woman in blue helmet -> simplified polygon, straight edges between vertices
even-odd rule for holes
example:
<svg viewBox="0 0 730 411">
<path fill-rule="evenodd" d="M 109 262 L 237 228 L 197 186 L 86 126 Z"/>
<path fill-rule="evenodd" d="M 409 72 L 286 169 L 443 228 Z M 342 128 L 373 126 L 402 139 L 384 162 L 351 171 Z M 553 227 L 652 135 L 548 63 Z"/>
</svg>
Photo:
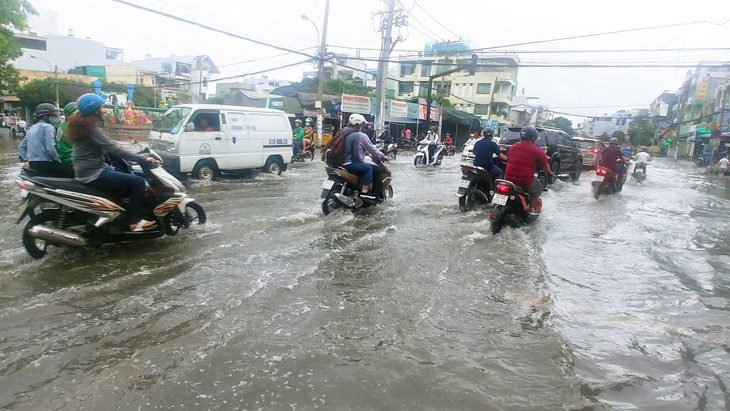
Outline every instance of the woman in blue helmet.
<svg viewBox="0 0 730 411">
<path fill-rule="evenodd" d="M 73 145 L 73 157 L 75 176 L 76 180 L 98 190 L 119 193 L 125 197 L 129 197 L 128 220 L 130 227 L 130 231 L 144 231 L 155 227 L 155 222 L 147 221 L 141 218 L 142 205 L 146 189 L 145 180 L 139 176 L 118 172 L 104 163 L 104 157 L 105 153 L 128 160 L 141 163 L 147 161 L 156 165 L 156 160 L 151 157 L 143 157 L 132 153 L 120 147 L 105 136 L 102 129 L 99 125 L 103 120 L 102 107 L 105 101 L 102 97 L 90 93 L 82 96 L 77 100 L 78 113 L 67 119 L 68 127 L 68 138 Z"/>
</svg>

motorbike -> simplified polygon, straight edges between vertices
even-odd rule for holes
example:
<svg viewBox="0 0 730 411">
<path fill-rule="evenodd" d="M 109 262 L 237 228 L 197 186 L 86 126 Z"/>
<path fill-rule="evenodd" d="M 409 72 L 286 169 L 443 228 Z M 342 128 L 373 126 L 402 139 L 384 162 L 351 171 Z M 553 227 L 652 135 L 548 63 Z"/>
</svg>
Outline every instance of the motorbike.
<svg viewBox="0 0 730 411">
<path fill-rule="evenodd" d="M 327 176 L 322 185 L 322 191 L 319 199 L 323 213 L 327 215 L 336 209 L 341 208 L 347 208 L 353 210 L 377 205 L 379 201 L 361 197 L 362 179 L 358 176 L 350 173 L 343 167 L 335 167 L 325 166 Z M 382 171 L 383 199 L 385 202 L 393 197 L 393 189 L 391 185 L 391 171 L 385 164 L 381 164 Z"/>
<path fill-rule="evenodd" d="M 315 156 L 315 143 L 313 140 L 310 144 L 303 148 L 302 152 L 296 152 L 292 157 L 291 162 L 293 163 L 298 162 L 302 162 L 313 161 Z M 293 149 L 297 148 L 293 143 Z"/>
<path fill-rule="evenodd" d="M 19 135 L 23 137 L 23 138 L 26 136 L 27 132 L 27 123 L 23 120 L 19 120 L 16 124 L 12 125 L 11 126 L 11 134 L 13 138 L 19 137 L 17 136 Z"/>
<path fill-rule="evenodd" d="M 528 213 L 531 196 L 519 186 L 515 185 L 509 181 L 501 179 L 497 179 L 494 183 L 494 189 L 490 191 L 491 201 L 494 205 L 490 215 L 491 227 L 492 234 L 498 234 L 505 225 L 517 228 L 528 225 L 537 220 L 538 215 L 531 215 Z M 543 169 L 539 168 L 536 171 L 535 176 L 542 186 L 543 192 L 548 191 L 547 185 L 549 181 Z"/>
<path fill-rule="evenodd" d="M 492 200 L 492 191 L 494 186 L 494 182 L 490 173 L 483 168 L 469 164 L 461 164 L 462 175 L 459 188 L 456 195 L 459 199 L 459 205 L 462 212 L 468 212 L 477 204 L 489 204 Z M 501 161 L 496 155 L 493 159 L 494 164 L 501 168 L 504 173 L 506 168 L 506 162 Z"/>
<path fill-rule="evenodd" d="M 624 168 L 622 177 L 607 168 L 599 166 L 596 172 L 597 175 L 604 178 L 600 181 L 593 181 L 592 184 L 593 195 L 597 200 L 602 195 L 608 195 L 615 194 L 621 191 L 619 184 L 619 177 L 621 177 L 623 182 L 625 182 L 627 176 Z"/>
<path fill-rule="evenodd" d="M 446 155 L 449 156 L 454 156 L 455 154 L 455 146 L 453 145 L 447 145 L 446 148 Z"/>
<path fill-rule="evenodd" d="M 393 143 L 385 144 L 383 140 L 378 140 L 378 145 L 377 143 L 376 148 L 390 159 L 390 160 L 395 161 L 397 157 L 398 147 L 397 149 L 397 144 Z"/>
<path fill-rule="evenodd" d="M 414 138 L 399 138 L 397 141 L 397 146 L 400 147 L 407 149 L 411 149 L 416 147 L 416 139 Z"/>
<path fill-rule="evenodd" d="M 442 144 L 437 144 L 432 158 L 429 155 L 429 148 L 430 144 L 426 143 L 419 143 L 418 151 L 414 159 L 414 166 L 425 165 L 441 165 L 443 158 L 445 155 L 445 146 Z"/>
<path fill-rule="evenodd" d="M 646 164 L 644 163 L 643 167 L 640 167 L 637 163 L 635 166 L 633 172 L 631 176 L 637 183 L 641 183 L 645 180 L 647 175 L 646 170 Z"/>
<path fill-rule="evenodd" d="M 16 183 L 20 188 L 23 201 L 18 211 L 17 224 L 30 217 L 22 232 L 22 242 L 27 252 L 35 259 L 41 259 L 46 253 L 49 246 L 82 248 L 117 242 L 143 240 L 160 237 L 164 235 L 175 236 L 181 228 L 188 228 L 195 224 L 206 224 L 206 214 L 202 207 L 188 196 L 182 183 L 160 166 L 140 164 L 137 169 L 123 159 L 114 158 L 114 163 L 118 171 L 143 175 L 148 183 L 142 210 L 144 219 L 157 222 L 157 227 L 146 231 L 130 232 L 125 209 L 129 199 L 120 198 L 114 194 L 89 187 L 73 179 L 38 176 L 30 170 L 22 171 Z M 139 154 L 147 154 L 161 161 L 160 157 L 152 150 L 146 149 Z"/>
</svg>

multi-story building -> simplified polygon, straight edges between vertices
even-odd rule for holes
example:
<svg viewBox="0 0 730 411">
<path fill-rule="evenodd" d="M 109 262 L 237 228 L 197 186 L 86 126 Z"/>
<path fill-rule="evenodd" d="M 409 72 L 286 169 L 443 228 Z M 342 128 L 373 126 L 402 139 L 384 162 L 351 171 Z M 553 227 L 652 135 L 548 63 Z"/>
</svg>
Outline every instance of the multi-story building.
<svg viewBox="0 0 730 411">
<path fill-rule="evenodd" d="M 682 85 L 677 93 L 678 99 L 676 106 L 676 118 L 680 123 L 691 120 L 710 115 L 713 113 L 717 105 L 718 89 L 730 76 L 730 62 L 719 62 L 701 61 L 694 70 L 688 70 Z M 701 119 L 700 122 L 705 122 L 705 119 Z M 713 119 L 709 119 L 707 122 L 713 121 Z"/>
<path fill-rule="evenodd" d="M 631 110 L 620 110 L 611 115 L 606 115 L 598 117 L 587 118 L 581 125 L 579 132 L 588 137 L 599 137 L 604 134 L 610 136 L 616 131 L 627 132 L 631 122 L 638 118 L 649 118 L 649 110 L 645 109 L 633 109 Z"/>
<path fill-rule="evenodd" d="M 364 85 L 374 87 L 375 79 L 377 75 L 377 68 L 369 69 L 365 61 L 340 53 L 326 53 L 326 57 L 323 72 L 325 80 L 332 79 L 340 79 L 346 81 L 355 81 Z M 317 78 L 319 73 L 317 69 L 310 71 L 303 72 L 303 78 Z"/>
<path fill-rule="evenodd" d="M 23 51 L 23 55 L 10 63 L 18 69 L 53 72 L 57 67 L 58 72 L 65 73 L 77 67 L 86 65 L 101 66 L 124 65 L 123 58 L 124 54 L 122 49 L 106 47 L 103 43 L 89 39 L 77 38 L 72 35 L 66 36 L 51 34 L 40 36 L 32 34 L 16 34 L 15 36 Z"/>
<path fill-rule="evenodd" d="M 449 99 L 455 108 L 478 116 L 483 120 L 497 120 L 500 125 L 511 125 L 510 113 L 518 72 L 518 61 L 516 56 L 503 56 L 499 57 L 482 57 L 478 59 L 478 66 L 474 75 L 469 75 L 467 69 L 433 80 L 432 95 L 435 101 L 439 96 Z M 398 80 L 394 98 L 405 99 L 417 97 L 426 98 L 429 76 L 451 69 L 458 65 L 469 65 L 471 61 L 471 53 L 466 45 L 460 42 L 427 44 L 423 53 L 417 56 L 400 56 L 400 61 L 395 74 Z"/>
<path fill-rule="evenodd" d="M 148 55 L 146 59 L 142 60 L 131 61 L 130 63 L 138 68 L 144 75 L 142 81 L 147 80 L 156 86 L 178 87 L 189 92 L 194 95 L 203 96 L 208 93 L 208 82 L 212 74 L 220 74 L 217 68 L 208 55 L 188 56 L 179 56 L 173 55 L 169 57 L 153 58 Z"/>
</svg>

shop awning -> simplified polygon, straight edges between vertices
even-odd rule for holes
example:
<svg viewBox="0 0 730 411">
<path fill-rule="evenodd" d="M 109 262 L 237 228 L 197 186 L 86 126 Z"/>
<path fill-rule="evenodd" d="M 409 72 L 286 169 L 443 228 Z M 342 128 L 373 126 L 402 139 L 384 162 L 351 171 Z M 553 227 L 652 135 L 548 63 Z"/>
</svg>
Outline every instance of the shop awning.
<svg viewBox="0 0 730 411">
<path fill-rule="evenodd" d="M 481 120 L 478 116 L 459 110 L 445 108 L 443 111 L 443 122 L 449 122 L 456 123 L 460 125 L 465 125 L 476 129 L 480 129 L 481 125 Z"/>
<path fill-rule="evenodd" d="M 400 117 L 391 117 L 388 119 L 389 123 L 396 124 L 416 124 L 417 120 L 412 118 Z M 420 121 L 423 122 L 423 120 Z"/>
<path fill-rule="evenodd" d="M 300 101 L 298 97 L 283 97 L 284 111 L 289 114 L 299 115 L 303 114 L 303 108 Z"/>
</svg>

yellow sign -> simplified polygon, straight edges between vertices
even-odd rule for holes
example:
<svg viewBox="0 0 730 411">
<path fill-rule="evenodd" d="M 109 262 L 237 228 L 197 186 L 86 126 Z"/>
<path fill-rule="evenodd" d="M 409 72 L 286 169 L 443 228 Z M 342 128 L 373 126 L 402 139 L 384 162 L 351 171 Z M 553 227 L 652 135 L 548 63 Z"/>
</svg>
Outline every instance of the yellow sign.
<svg viewBox="0 0 730 411">
<path fill-rule="evenodd" d="M 698 99 L 703 100 L 705 97 L 708 85 L 708 80 L 703 80 L 700 85 L 698 96 Z"/>
</svg>

